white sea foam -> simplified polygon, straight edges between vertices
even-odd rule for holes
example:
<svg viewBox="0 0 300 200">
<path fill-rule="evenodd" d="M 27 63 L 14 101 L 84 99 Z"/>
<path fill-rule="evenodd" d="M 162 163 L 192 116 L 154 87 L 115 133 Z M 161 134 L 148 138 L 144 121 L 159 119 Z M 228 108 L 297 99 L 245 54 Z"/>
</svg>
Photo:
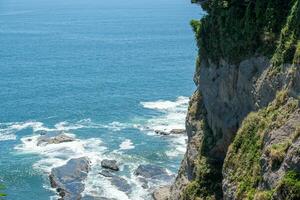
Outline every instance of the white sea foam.
<svg viewBox="0 0 300 200">
<path fill-rule="evenodd" d="M 42 131 L 66 131 L 66 132 L 70 131 L 84 128 L 95 129 L 107 129 L 111 131 L 118 131 L 122 130 L 126 128 L 130 128 L 132 126 L 129 124 L 117 122 L 112 122 L 108 124 L 94 123 L 91 119 L 87 118 L 89 119 L 85 119 L 74 122 L 63 121 L 56 124 L 55 124 L 53 128 L 46 127 L 42 122 L 35 121 L 15 122 L 4 123 L 0 123 L 0 141 L 11 140 L 15 140 L 16 138 L 16 133 L 19 131 L 26 129 L 32 129 L 33 132 Z"/>
<path fill-rule="evenodd" d="M 189 99 L 188 97 L 184 97 L 180 96 L 174 101 L 167 101 L 161 100 L 150 102 L 144 102 L 140 103 L 146 108 L 149 109 L 156 110 L 162 113 L 160 116 L 153 117 L 145 122 L 144 126 L 136 126 L 142 131 L 146 131 L 150 135 L 157 135 L 154 131 L 158 131 L 169 132 L 173 129 L 185 129 L 185 120 L 187 112 L 188 105 Z M 168 139 L 170 146 L 169 150 L 166 153 L 167 156 L 172 157 L 176 157 L 185 153 L 186 149 L 186 143 L 187 135 L 173 135 L 168 137 Z"/>
<path fill-rule="evenodd" d="M 45 172 L 50 173 L 51 169 L 65 164 L 69 159 L 74 158 L 86 156 L 90 159 L 92 163 L 97 163 L 101 158 L 102 153 L 107 149 L 102 145 L 102 141 L 97 138 L 93 138 L 82 140 L 77 139 L 72 142 L 68 142 L 57 144 L 50 144 L 41 146 L 37 146 L 39 135 L 34 135 L 32 136 L 28 136 L 21 139 L 21 144 L 16 146 L 15 148 L 18 152 L 22 154 L 27 153 L 40 155 L 41 159 L 35 163 L 34 163 L 33 167 L 38 170 Z M 67 135 L 73 137 L 75 136 L 71 134 L 65 133 Z"/>
<path fill-rule="evenodd" d="M 85 156 L 91 160 L 91 169 L 85 182 L 85 189 L 84 194 L 99 197 L 105 197 L 125 200 L 130 199 L 140 200 L 145 199 L 151 199 L 149 191 L 142 188 L 142 184 L 134 174 L 134 170 L 141 164 L 146 162 L 141 157 L 137 158 L 127 155 L 125 150 L 136 148 L 130 139 L 126 139 L 120 143 L 119 148 L 112 151 L 108 152 L 101 140 L 99 138 L 81 139 L 77 139 L 75 135 L 70 133 L 74 130 L 86 128 L 91 129 L 107 129 L 111 131 L 119 131 L 129 128 L 135 128 L 140 130 L 149 134 L 153 134 L 154 130 L 167 131 L 174 129 L 180 128 L 184 129 L 185 118 L 188 104 L 188 97 L 180 97 L 174 101 L 165 101 L 161 100 L 152 102 L 144 102 L 140 103 L 146 108 L 156 110 L 162 114 L 149 119 L 145 119 L 136 123 L 126 123 L 114 122 L 107 124 L 96 123 L 89 119 L 85 119 L 75 122 L 62 121 L 56 124 L 51 128 L 47 127 L 41 122 L 32 121 L 8 123 L 0 123 L 0 139 L 6 135 L 7 138 L 15 139 L 17 132 L 24 129 L 32 128 L 32 135 L 21 138 L 21 143 L 15 147 L 18 153 L 23 154 L 23 153 L 39 155 L 40 159 L 33 164 L 33 168 L 50 174 L 51 169 L 65 164 L 70 159 Z M 121 171 L 126 170 L 130 173 L 122 176 L 132 187 L 132 192 L 127 194 L 119 190 L 112 184 L 109 179 L 98 174 L 101 169 L 101 159 L 116 159 L 121 165 L 120 167 Z M 76 141 L 57 144 L 50 144 L 42 146 L 37 146 L 38 138 L 40 135 L 36 133 L 38 131 L 61 131 L 70 136 L 74 137 Z M 169 142 L 169 149 L 165 154 L 170 157 L 176 157 L 181 155 L 185 152 L 186 144 L 186 136 L 180 135 L 173 135 L 166 138 Z"/>
<path fill-rule="evenodd" d="M 188 105 L 189 99 L 188 97 L 179 97 L 174 101 L 166 101 L 160 100 L 152 102 L 143 102 L 141 103 L 145 108 L 150 109 L 156 110 L 162 112 L 162 115 L 148 120 L 145 125 L 147 127 L 152 130 L 156 130 L 168 132 L 172 130 L 173 129 L 184 129 L 185 127 L 185 119 Z"/>
<path fill-rule="evenodd" d="M 121 151 L 122 150 L 134 149 L 135 147 L 130 139 L 125 139 L 119 146 Z"/>
<path fill-rule="evenodd" d="M 0 141 L 15 140 L 16 140 L 16 135 L 12 134 L 0 134 Z"/>
<path fill-rule="evenodd" d="M 170 140 L 170 147 L 168 151 L 166 151 L 166 155 L 170 157 L 176 157 L 180 155 L 184 155 L 184 154 L 186 151 L 186 141 L 187 137 L 185 136 L 175 136 L 177 137 L 172 137 Z"/>
</svg>

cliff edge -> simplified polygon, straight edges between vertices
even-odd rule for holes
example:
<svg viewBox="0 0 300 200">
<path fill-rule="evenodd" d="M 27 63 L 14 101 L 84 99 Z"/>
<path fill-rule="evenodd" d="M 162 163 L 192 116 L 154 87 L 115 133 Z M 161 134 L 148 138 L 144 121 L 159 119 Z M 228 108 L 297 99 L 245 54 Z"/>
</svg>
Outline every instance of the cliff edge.
<svg viewBox="0 0 300 200">
<path fill-rule="evenodd" d="M 187 150 L 176 179 L 170 190 L 169 200 L 184 199 L 188 200 L 199 199 L 254 199 L 258 200 L 277 199 L 287 200 L 300 199 L 300 112 L 299 104 L 300 84 L 300 0 L 291 0 L 287 1 L 277 0 L 193 0 L 192 2 L 201 5 L 207 14 L 200 20 L 193 20 L 191 24 L 195 32 L 199 53 L 197 60 L 194 81 L 197 87 L 190 101 L 186 123 L 188 138 Z"/>
</svg>

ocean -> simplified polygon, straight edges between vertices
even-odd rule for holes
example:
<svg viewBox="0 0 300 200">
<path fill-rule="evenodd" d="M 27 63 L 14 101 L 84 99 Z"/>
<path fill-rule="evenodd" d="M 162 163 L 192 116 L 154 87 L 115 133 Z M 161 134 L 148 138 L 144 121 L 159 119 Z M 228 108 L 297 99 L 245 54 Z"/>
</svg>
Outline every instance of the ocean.
<svg viewBox="0 0 300 200">
<path fill-rule="evenodd" d="M 199 6 L 192 5 L 189 0 L 129 0 L 0 0 L 0 180 L 7 188 L 1 192 L 7 193 L 6 200 L 36 200 L 57 199 L 56 194 L 50 186 L 48 176 L 52 168 L 65 164 L 69 159 L 86 156 L 91 160 L 92 167 L 85 184 L 84 195 L 96 195 L 123 200 L 151 199 L 151 191 L 144 189 L 134 173 L 135 169 L 141 164 L 154 164 L 162 167 L 175 176 L 185 152 L 186 136 L 163 136 L 155 134 L 155 130 L 166 131 L 184 127 L 189 98 L 195 88 L 192 80 L 197 50 L 192 30 L 189 24 L 189 20 L 200 18 L 203 14 Z M 132 186 L 132 190 L 128 195 L 114 187 L 107 178 L 98 174 L 101 169 L 100 163 L 104 158 L 115 159 L 120 163 L 121 170 L 117 173 Z M 73 142 L 41 146 L 36 146 L 36 140 L 40 132 L 61 131 L 75 138 Z M 160 182 L 156 185 L 171 184 L 166 182 Z"/>
</svg>

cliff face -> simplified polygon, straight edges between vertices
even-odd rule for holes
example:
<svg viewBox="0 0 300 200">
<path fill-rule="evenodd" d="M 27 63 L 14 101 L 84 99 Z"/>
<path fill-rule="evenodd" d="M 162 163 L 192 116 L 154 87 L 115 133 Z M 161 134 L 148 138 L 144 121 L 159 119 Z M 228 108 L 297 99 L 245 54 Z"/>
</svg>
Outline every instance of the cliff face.
<svg viewBox="0 0 300 200">
<path fill-rule="evenodd" d="M 285 1 L 277 0 L 272 1 L 260 0 L 251 1 L 245 0 L 196 0 L 208 13 L 201 21 L 192 21 L 199 49 L 199 56 L 197 60 L 194 79 L 197 89 L 191 98 L 186 123 L 188 138 L 188 147 L 176 180 L 172 186 L 169 199 L 175 200 L 180 199 L 294 199 L 300 198 L 300 110 L 299 105 L 300 83 L 300 0 Z"/>
</svg>

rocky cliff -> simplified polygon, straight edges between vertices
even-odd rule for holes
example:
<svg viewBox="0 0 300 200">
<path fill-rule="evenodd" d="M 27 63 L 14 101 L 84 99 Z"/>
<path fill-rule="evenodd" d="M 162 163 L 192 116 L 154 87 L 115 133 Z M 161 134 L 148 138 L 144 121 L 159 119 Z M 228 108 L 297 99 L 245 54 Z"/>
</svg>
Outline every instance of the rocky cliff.
<svg viewBox="0 0 300 200">
<path fill-rule="evenodd" d="M 300 199 L 300 110 L 299 105 L 300 83 L 300 0 L 295 0 L 192 0 L 199 5 L 208 13 L 200 20 L 193 20 L 191 23 L 195 33 L 199 51 L 194 79 L 197 89 L 191 98 L 186 121 L 186 128 L 188 136 L 188 146 L 175 182 L 171 187 L 169 199 L 173 200 L 184 199 L 254 199 L 258 200 L 275 199 Z"/>
</svg>

